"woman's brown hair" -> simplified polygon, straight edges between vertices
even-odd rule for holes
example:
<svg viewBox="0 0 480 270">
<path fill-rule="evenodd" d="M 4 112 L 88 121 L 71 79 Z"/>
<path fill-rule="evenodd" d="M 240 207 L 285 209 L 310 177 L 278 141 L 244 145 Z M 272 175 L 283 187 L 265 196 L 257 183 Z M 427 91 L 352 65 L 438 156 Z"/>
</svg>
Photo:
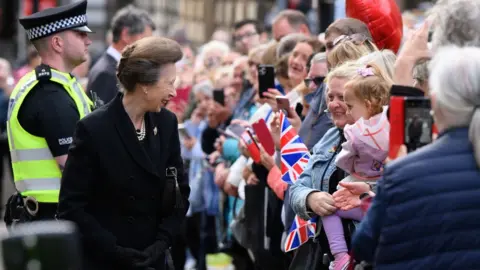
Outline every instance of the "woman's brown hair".
<svg viewBox="0 0 480 270">
<path fill-rule="evenodd" d="M 160 72 L 162 67 L 167 64 L 174 64 L 182 58 L 183 54 L 180 45 L 176 42 L 170 39 L 161 37 L 148 37 L 139 40 L 128 46 L 123 50 L 121 59 L 117 68 L 117 77 L 121 85 L 125 91 L 132 92 L 137 84 L 148 85 L 153 85 L 157 83 L 160 78 Z"/>
<path fill-rule="evenodd" d="M 329 25 L 325 32 L 325 37 L 329 37 L 332 34 L 343 35 L 362 34 L 366 36 L 371 40 L 373 40 L 371 34 L 367 25 L 363 22 L 357 19 L 351 18 L 343 18 L 336 21 Z"/>
</svg>

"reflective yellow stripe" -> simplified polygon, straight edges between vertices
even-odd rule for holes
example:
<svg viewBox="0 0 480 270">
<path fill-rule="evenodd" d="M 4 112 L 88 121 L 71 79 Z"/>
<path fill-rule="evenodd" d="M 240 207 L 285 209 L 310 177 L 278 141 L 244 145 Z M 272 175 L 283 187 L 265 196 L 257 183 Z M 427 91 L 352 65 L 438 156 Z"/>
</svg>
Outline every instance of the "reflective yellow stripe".
<svg viewBox="0 0 480 270">
<path fill-rule="evenodd" d="M 17 102 L 20 96 L 21 97 L 23 95 L 26 90 L 30 89 L 33 85 L 37 83 L 36 76 L 32 75 L 28 80 L 21 88 L 13 98 L 11 96 L 10 99 L 9 103 L 8 114 L 7 119 L 10 120 L 11 114 L 13 110 L 13 109 Z"/>
<path fill-rule="evenodd" d="M 28 179 L 20 180 L 15 182 L 15 185 L 18 191 L 22 192 L 31 191 L 52 190 L 59 190 L 60 188 L 60 182 L 61 182 L 60 178 L 40 178 L 36 179 Z"/>
<path fill-rule="evenodd" d="M 85 93 L 84 93 L 82 88 L 78 81 L 76 81 L 73 85 L 73 89 L 80 99 L 84 109 L 84 114 L 87 115 L 90 111 L 90 106 L 85 97 Z"/>
<path fill-rule="evenodd" d="M 37 149 L 23 149 L 21 150 L 17 149 L 13 149 L 10 151 L 12 160 L 12 162 L 26 161 L 45 160 L 50 160 L 54 158 L 49 148 L 39 148 Z"/>
<path fill-rule="evenodd" d="M 9 146 L 11 154 L 15 186 L 20 193 L 24 196 L 31 196 L 40 202 L 49 202 L 53 203 L 58 202 L 58 197 L 62 174 L 57 163 L 50 150 L 44 138 L 28 133 L 21 125 L 18 120 L 18 113 L 23 102 L 30 90 L 34 88 L 39 81 L 34 70 L 21 79 L 13 91 L 9 103 L 7 129 L 9 140 Z M 92 103 L 83 90 L 81 86 L 76 79 L 69 74 L 52 69 L 51 70 L 50 82 L 60 83 L 74 101 L 81 119 L 91 111 L 90 107 Z"/>
<path fill-rule="evenodd" d="M 85 94 L 81 88 L 80 84 L 79 84 L 75 78 L 73 82 L 59 72 L 52 70 L 52 78 L 56 79 L 63 82 L 64 84 L 69 85 L 70 85 L 73 90 L 81 102 L 83 107 L 83 111 L 85 115 L 89 113 L 90 112 L 90 108 L 88 103 L 85 97 Z"/>
<path fill-rule="evenodd" d="M 43 203 L 58 203 L 59 194 L 59 190 L 43 190 L 39 191 L 32 191 L 22 192 L 21 194 L 24 196 L 30 196 L 36 199 L 38 202 Z"/>
</svg>

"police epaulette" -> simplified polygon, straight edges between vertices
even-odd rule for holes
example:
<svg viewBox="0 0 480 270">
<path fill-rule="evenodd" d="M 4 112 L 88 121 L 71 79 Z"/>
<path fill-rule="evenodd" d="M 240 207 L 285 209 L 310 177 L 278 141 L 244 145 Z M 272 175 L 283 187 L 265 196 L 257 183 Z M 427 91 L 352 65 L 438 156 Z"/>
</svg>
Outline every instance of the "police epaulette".
<svg viewBox="0 0 480 270">
<path fill-rule="evenodd" d="M 50 79 L 52 75 L 50 67 L 47 65 L 42 65 L 44 64 L 40 65 L 35 68 L 35 72 L 37 80 L 50 80 Z"/>
</svg>

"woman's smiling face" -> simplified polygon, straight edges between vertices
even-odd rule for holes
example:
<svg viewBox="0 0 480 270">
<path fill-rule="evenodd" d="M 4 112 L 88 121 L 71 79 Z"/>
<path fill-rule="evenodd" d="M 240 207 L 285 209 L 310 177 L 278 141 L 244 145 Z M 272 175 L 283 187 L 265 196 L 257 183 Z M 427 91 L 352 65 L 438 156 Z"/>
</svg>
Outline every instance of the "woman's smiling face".
<svg viewBox="0 0 480 270">
<path fill-rule="evenodd" d="M 307 76 L 307 62 L 311 54 L 313 54 L 313 50 L 312 46 L 305 42 L 298 42 L 289 57 L 288 62 L 288 75 L 291 81 L 297 84 L 301 83 Z"/>
<path fill-rule="evenodd" d="M 339 78 L 333 77 L 328 83 L 327 99 L 328 105 L 328 109 L 332 117 L 332 121 L 337 128 L 343 129 L 346 124 L 352 124 L 354 123 L 353 119 L 351 115 L 347 114 L 347 106 L 344 100 L 344 96 L 345 90 L 344 85 L 349 81 L 345 78 Z"/>
</svg>

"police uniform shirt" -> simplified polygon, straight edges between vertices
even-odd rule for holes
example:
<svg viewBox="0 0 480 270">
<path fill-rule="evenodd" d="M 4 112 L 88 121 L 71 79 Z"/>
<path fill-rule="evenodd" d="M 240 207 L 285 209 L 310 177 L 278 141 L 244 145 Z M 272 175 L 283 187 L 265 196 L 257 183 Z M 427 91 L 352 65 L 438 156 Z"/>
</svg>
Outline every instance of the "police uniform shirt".
<svg viewBox="0 0 480 270">
<path fill-rule="evenodd" d="M 27 95 L 19 110 L 18 117 L 20 124 L 26 131 L 36 136 L 45 138 L 51 152 L 54 157 L 61 156 L 67 154 L 70 146 L 77 122 L 80 118 L 77 108 L 73 100 L 61 84 L 50 81 L 40 81 Z"/>
<path fill-rule="evenodd" d="M 28 93 L 19 110 L 18 119 L 21 126 L 28 132 L 36 136 L 45 138 L 48 145 L 54 157 L 61 156 L 67 154 L 69 146 L 72 142 L 76 124 L 80 117 L 79 113 L 74 101 L 63 87 L 63 86 L 47 79 L 41 81 Z M 47 9 L 19 19 L 20 24 L 23 26 L 30 41 L 34 41 L 63 31 L 70 30 L 82 32 L 92 32 L 87 24 L 87 1 L 84 0 L 66 5 Z"/>
</svg>

